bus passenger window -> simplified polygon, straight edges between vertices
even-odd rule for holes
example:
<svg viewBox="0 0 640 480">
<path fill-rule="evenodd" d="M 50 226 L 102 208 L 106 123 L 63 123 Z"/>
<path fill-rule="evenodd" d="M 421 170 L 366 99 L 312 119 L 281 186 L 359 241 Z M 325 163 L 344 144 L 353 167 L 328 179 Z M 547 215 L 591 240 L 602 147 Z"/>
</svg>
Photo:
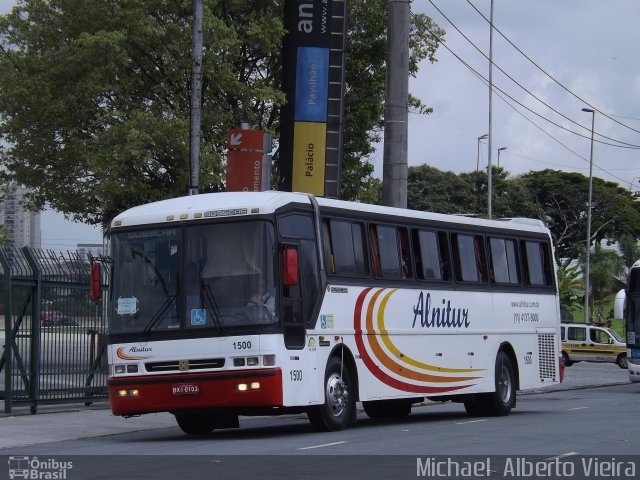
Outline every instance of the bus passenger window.
<svg viewBox="0 0 640 480">
<path fill-rule="evenodd" d="M 420 230 L 418 231 L 413 231 L 413 245 L 416 262 L 415 268 L 417 277 L 422 280 L 447 280 L 448 278 L 445 273 L 445 268 L 448 268 L 446 258 L 446 244 L 444 249 L 441 248 L 441 244 L 439 236 L 443 236 L 446 242 L 446 234 L 443 232 L 435 232 Z"/>
<path fill-rule="evenodd" d="M 552 279 L 551 266 L 548 245 L 539 242 L 531 241 L 525 241 L 525 246 L 526 260 L 525 264 L 527 268 L 527 284 L 534 286 L 548 286 L 552 285 Z"/>
<path fill-rule="evenodd" d="M 456 276 L 457 281 L 470 282 L 484 282 L 482 257 L 483 253 L 481 245 L 482 237 L 469 235 L 455 234 L 452 237 L 452 249 L 454 253 L 454 257 Z"/>
<path fill-rule="evenodd" d="M 491 263 L 492 280 L 497 283 L 508 284 L 515 284 L 519 283 L 519 279 L 516 254 L 515 241 L 497 238 L 490 238 L 489 242 Z"/>
<path fill-rule="evenodd" d="M 364 250 L 363 228 L 361 224 L 353 222 L 334 220 L 330 220 L 330 231 L 331 251 L 330 256 L 333 260 L 333 268 L 335 273 L 340 274 L 366 274 L 367 272 Z"/>
<path fill-rule="evenodd" d="M 379 225 L 375 227 L 380 262 L 381 276 L 385 278 L 402 278 L 401 258 L 396 229 L 395 227 L 383 226 Z"/>
</svg>

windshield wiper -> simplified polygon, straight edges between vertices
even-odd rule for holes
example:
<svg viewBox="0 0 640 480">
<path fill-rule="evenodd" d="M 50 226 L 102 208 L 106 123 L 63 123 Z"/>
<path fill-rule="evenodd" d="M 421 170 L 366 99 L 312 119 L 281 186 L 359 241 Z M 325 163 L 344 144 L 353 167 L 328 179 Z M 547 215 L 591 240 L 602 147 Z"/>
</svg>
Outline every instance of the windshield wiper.
<svg viewBox="0 0 640 480">
<path fill-rule="evenodd" d="M 151 330 L 161 324 L 176 298 L 175 294 L 166 298 L 165 302 L 161 306 L 158 310 L 153 316 L 147 324 L 143 330 L 142 335 L 144 336 L 148 336 Z"/>
<path fill-rule="evenodd" d="M 211 307 L 212 311 L 213 311 L 214 323 L 219 329 L 220 332 L 224 332 L 225 328 L 220 310 L 218 306 L 213 293 L 209 284 L 207 284 L 203 281 L 201 281 L 201 288 L 204 292 L 205 301 L 207 301 Z"/>
</svg>

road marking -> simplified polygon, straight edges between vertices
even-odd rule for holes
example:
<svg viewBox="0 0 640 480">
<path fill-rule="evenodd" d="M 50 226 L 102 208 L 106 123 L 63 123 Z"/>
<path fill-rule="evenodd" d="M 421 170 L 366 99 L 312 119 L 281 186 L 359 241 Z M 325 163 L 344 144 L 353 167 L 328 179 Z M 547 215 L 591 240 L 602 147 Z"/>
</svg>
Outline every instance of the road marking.
<svg viewBox="0 0 640 480">
<path fill-rule="evenodd" d="M 473 420 L 462 422 L 456 422 L 457 425 L 461 425 L 475 423 L 484 422 L 487 420 L 485 419 L 481 419 L 477 420 Z"/>
<path fill-rule="evenodd" d="M 558 459 L 564 458 L 566 457 L 578 455 L 578 452 L 569 452 L 567 453 L 561 454 L 556 456 L 545 458 L 546 461 L 552 461 Z"/>
<path fill-rule="evenodd" d="M 589 407 L 584 406 L 582 407 L 576 407 L 567 409 L 567 411 L 579 410 L 591 408 Z"/>
<path fill-rule="evenodd" d="M 336 442 L 325 444 L 303 447 L 298 448 L 298 450 L 306 450 L 325 447 L 338 445 L 343 444 L 348 442 L 346 441 L 338 441 L 340 442 Z"/>
</svg>

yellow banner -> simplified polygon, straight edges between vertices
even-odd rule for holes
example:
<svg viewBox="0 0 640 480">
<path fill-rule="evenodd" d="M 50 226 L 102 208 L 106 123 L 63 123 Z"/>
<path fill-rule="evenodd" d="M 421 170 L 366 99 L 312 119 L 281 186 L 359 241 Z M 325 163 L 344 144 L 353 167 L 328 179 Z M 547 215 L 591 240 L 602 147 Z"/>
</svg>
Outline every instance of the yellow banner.
<svg viewBox="0 0 640 480">
<path fill-rule="evenodd" d="M 319 196 L 324 196 L 324 190 L 326 146 L 326 124 L 313 122 L 295 122 L 294 129 L 293 161 L 292 184 L 292 191 L 304 192 Z"/>
</svg>

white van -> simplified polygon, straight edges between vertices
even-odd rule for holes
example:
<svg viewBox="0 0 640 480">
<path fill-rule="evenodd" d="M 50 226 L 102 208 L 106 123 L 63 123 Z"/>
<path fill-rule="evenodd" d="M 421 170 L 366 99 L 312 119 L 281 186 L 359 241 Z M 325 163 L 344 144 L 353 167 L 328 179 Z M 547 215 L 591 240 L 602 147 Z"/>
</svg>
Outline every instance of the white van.
<svg viewBox="0 0 640 480">
<path fill-rule="evenodd" d="M 601 326 L 576 323 L 561 323 L 562 352 L 565 366 L 570 366 L 574 363 L 582 361 L 597 362 L 607 362 L 616 363 L 620 368 L 627 369 L 627 352 L 626 345 L 615 330 Z"/>
</svg>

